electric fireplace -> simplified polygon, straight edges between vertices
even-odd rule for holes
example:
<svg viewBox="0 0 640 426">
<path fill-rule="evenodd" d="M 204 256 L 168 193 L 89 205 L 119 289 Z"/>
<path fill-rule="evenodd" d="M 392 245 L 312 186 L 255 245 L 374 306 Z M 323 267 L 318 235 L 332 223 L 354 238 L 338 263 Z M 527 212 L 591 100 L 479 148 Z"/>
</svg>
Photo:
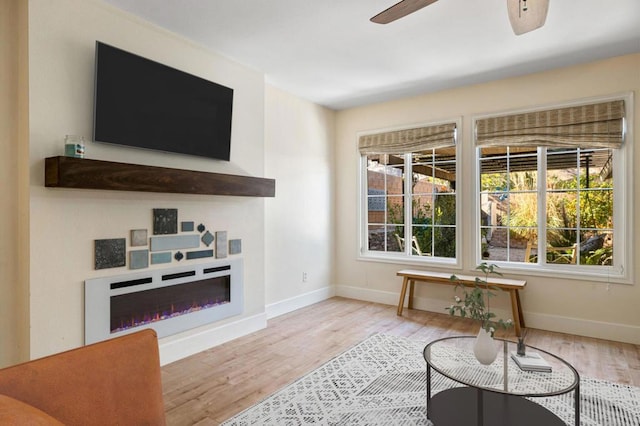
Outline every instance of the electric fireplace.
<svg viewBox="0 0 640 426">
<path fill-rule="evenodd" d="M 162 337 L 220 320 L 229 316 L 241 314 L 243 307 L 243 298 L 242 259 L 225 260 L 221 261 L 168 269 L 151 270 L 141 273 L 91 279 L 85 280 L 85 345 L 121 335 L 144 328 L 153 328 Z"/>
</svg>

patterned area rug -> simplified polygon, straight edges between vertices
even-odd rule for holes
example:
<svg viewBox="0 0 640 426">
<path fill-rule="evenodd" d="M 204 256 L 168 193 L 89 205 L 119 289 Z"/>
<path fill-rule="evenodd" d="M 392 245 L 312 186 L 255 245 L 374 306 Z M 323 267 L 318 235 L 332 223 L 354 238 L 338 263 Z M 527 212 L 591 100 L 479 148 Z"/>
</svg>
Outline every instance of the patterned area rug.
<svg viewBox="0 0 640 426">
<path fill-rule="evenodd" d="M 260 402 L 223 423 L 226 426 L 269 425 L 429 425 L 425 411 L 426 364 L 421 353 L 426 343 L 383 334 L 374 334 L 364 341 Z M 581 378 L 581 426 L 640 426 L 640 388 L 587 378 Z M 569 425 L 574 425 L 573 392 L 566 395 L 532 399 L 556 414 Z M 459 385 L 434 373 L 432 385 L 435 393 Z"/>
</svg>

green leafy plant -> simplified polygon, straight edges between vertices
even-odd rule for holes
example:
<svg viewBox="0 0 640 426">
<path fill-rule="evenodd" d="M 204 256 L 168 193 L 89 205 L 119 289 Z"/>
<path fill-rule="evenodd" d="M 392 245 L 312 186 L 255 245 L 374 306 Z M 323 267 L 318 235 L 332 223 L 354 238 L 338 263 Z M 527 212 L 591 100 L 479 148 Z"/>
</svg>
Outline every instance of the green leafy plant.
<svg viewBox="0 0 640 426">
<path fill-rule="evenodd" d="M 416 199 L 412 200 L 412 234 L 417 240 L 422 253 L 442 257 L 454 258 L 456 253 L 455 238 L 455 197 L 449 194 L 435 196 L 433 206 L 428 203 L 422 204 Z M 388 213 L 389 223 L 404 224 L 404 213 L 403 206 L 391 206 Z M 397 236 L 404 238 L 404 228 L 398 227 L 396 231 Z"/>
<path fill-rule="evenodd" d="M 612 265 L 613 259 L 613 248 L 609 246 L 598 249 L 583 257 L 585 259 L 581 263 L 589 265 Z"/>
<path fill-rule="evenodd" d="M 484 262 L 475 268 L 484 273 L 484 279 L 477 277 L 473 286 L 463 285 L 455 275 L 451 275 L 450 280 L 457 283 L 454 291 L 462 290 L 462 297 L 454 296 L 455 303 L 445 309 L 452 315 L 458 315 L 480 321 L 482 328 L 491 333 L 492 337 L 497 328 L 501 328 L 505 329 L 512 326 L 512 320 L 497 319 L 495 313 L 491 312 L 490 307 L 490 298 L 495 296 L 495 290 L 502 290 L 497 287 L 489 285 L 488 280 L 489 275 L 503 276 L 496 270 L 499 266 L 492 264 L 488 264 Z"/>
</svg>

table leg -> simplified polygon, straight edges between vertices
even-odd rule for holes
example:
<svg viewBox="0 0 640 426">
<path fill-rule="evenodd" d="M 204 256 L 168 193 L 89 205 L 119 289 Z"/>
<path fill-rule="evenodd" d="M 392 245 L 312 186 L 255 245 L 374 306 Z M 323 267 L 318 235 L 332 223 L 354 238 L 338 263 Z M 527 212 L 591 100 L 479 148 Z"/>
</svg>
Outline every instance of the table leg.
<svg viewBox="0 0 640 426">
<path fill-rule="evenodd" d="M 414 281 L 413 279 L 409 281 L 409 292 L 408 309 L 413 309 L 413 305 L 414 289 L 415 279 Z"/>
<path fill-rule="evenodd" d="M 575 426 L 580 426 L 580 386 L 579 381 L 574 391 L 574 395 L 575 401 L 574 400 L 575 408 Z"/>
<path fill-rule="evenodd" d="M 522 328 L 526 328 L 522 308 L 522 306 L 519 295 L 519 291 L 517 289 L 515 290 L 516 302 L 518 309 L 518 314 L 521 327 Z"/>
<path fill-rule="evenodd" d="M 517 290 L 511 288 L 510 292 L 512 309 L 512 314 L 514 323 L 515 331 L 517 337 L 521 337 L 522 333 L 522 314 L 519 302 L 519 298 Z"/>
<path fill-rule="evenodd" d="M 503 343 L 503 389 L 505 393 L 508 393 L 509 391 L 508 385 L 509 381 L 508 376 L 508 345 L 506 340 L 504 340 Z"/>
<path fill-rule="evenodd" d="M 400 296 L 397 312 L 397 315 L 400 316 L 402 315 L 404 301 L 405 299 L 408 281 L 408 277 L 404 277 L 401 291 Z"/>
<path fill-rule="evenodd" d="M 427 387 L 426 396 L 426 416 L 428 420 L 429 418 L 429 407 L 431 399 L 431 368 L 429 364 L 427 362 L 426 383 Z"/>
<path fill-rule="evenodd" d="M 483 392 L 481 389 L 477 389 L 477 422 L 477 426 L 483 426 L 484 414 L 484 409 Z"/>
</svg>

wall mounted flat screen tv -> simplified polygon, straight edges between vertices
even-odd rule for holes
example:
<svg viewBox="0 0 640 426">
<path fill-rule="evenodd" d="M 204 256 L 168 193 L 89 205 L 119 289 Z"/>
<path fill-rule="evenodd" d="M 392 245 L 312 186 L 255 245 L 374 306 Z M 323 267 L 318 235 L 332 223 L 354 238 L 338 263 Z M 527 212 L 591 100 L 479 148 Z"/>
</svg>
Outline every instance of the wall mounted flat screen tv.
<svg viewBox="0 0 640 426">
<path fill-rule="evenodd" d="M 221 85 L 97 41 L 96 49 L 95 103 L 94 108 L 94 141 L 211 158 L 230 161 L 231 128 L 233 103 L 233 89 Z"/>
</svg>

